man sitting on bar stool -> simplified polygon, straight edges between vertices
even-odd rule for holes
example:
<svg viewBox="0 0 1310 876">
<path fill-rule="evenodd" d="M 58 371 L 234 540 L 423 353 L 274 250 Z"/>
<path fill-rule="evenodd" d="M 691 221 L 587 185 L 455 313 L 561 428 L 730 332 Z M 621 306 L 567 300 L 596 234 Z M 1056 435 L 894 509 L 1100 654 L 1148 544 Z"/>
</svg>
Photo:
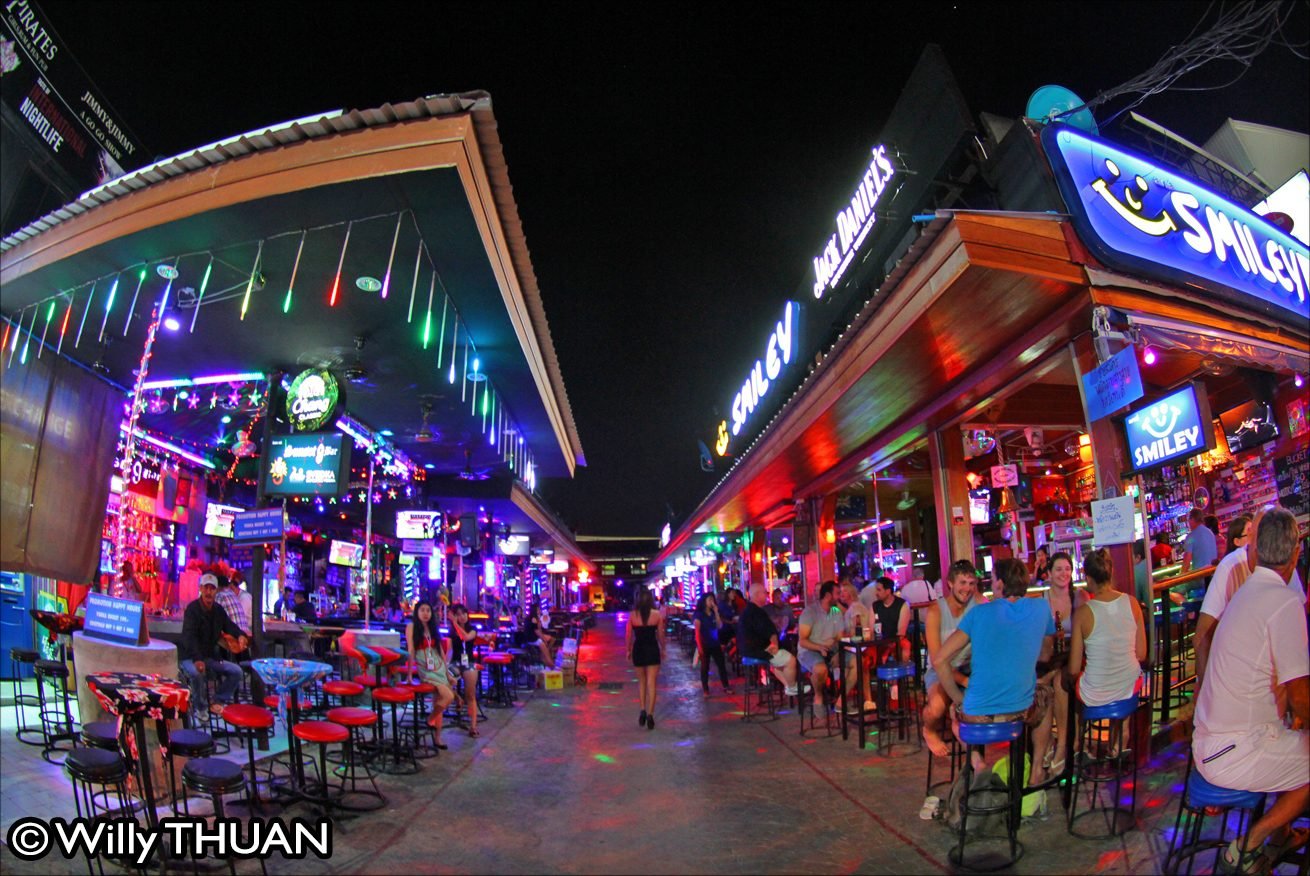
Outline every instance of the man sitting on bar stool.
<svg viewBox="0 0 1310 876">
<path fill-rule="evenodd" d="M 1301 551 L 1295 517 L 1283 508 L 1272 508 L 1257 519 L 1254 542 L 1246 547 L 1255 551 L 1257 565 L 1231 599 L 1218 626 L 1209 657 L 1209 667 L 1197 701 L 1192 751 L 1196 768 L 1207 781 L 1226 789 L 1279 794 L 1275 804 L 1223 853 L 1230 872 L 1247 873 L 1263 870 L 1261 844 L 1269 838 L 1269 865 L 1277 861 L 1284 851 L 1307 843 L 1306 829 L 1288 829 L 1310 801 L 1310 738 L 1305 727 L 1310 718 L 1310 664 L 1303 601 L 1288 585 Z M 1283 715 L 1290 710 L 1296 729 L 1289 729 Z"/>
<path fill-rule="evenodd" d="M 925 624 L 926 640 L 930 661 L 934 661 L 943 644 L 958 627 L 964 615 L 986 601 L 978 593 L 978 575 L 970 560 L 959 560 L 952 564 L 947 573 L 946 594 L 932 603 L 927 612 Z M 923 718 L 923 730 L 924 740 L 933 754 L 939 757 L 948 757 L 951 750 L 943 738 L 943 733 L 950 700 L 938 677 L 935 667 L 930 666 L 925 676 L 927 697 Z M 967 687 L 970 668 L 971 648 L 966 644 L 951 661 L 952 676 L 957 687 Z"/>
<path fill-rule="evenodd" d="M 1032 771 L 1028 785 L 1037 785 L 1045 781 L 1044 756 L 1051 737 L 1051 688 L 1037 686 L 1036 666 L 1039 661 L 1049 661 L 1053 653 L 1054 619 L 1045 601 L 1026 598 L 1029 580 L 1025 563 L 1009 557 L 998 562 L 993 575 L 1002 589 L 998 598 L 994 583 L 992 600 L 967 612 L 936 654 L 933 665 L 940 685 L 955 705 L 956 721 L 970 723 L 1000 723 L 1023 720 L 1032 730 Z M 972 647 L 970 683 L 962 694 L 952 672 L 952 659 L 970 643 Z M 984 767 L 980 753 L 973 752 L 975 773 Z"/>
<path fill-rule="evenodd" d="M 783 684 L 787 696 L 797 696 L 797 658 L 789 652 L 779 647 L 777 630 L 763 607 L 767 601 L 767 590 L 761 582 L 750 587 L 750 599 L 738 621 L 738 644 L 743 656 L 769 662 L 772 672 Z"/>
<path fill-rule="evenodd" d="M 242 676 L 240 666 L 217 657 L 221 633 L 226 633 L 237 638 L 241 650 L 245 649 L 248 639 L 231 620 L 223 607 L 216 602 L 218 579 L 213 573 L 204 573 L 200 581 L 200 596 L 185 609 L 178 651 L 180 668 L 191 689 L 192 715 L 202 715 L 206 709 L 215 714 L 221 714 L 223 706 L 231 703 Z M 216 703 L 208 704 L 206 678 L 211 675 L 216 678 Z"/>
</svg>

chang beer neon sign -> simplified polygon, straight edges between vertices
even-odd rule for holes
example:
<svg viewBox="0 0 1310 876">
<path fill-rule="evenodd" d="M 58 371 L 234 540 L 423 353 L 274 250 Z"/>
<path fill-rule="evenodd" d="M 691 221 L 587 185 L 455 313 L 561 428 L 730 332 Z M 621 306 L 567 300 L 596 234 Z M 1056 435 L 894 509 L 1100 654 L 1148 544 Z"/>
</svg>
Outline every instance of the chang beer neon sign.
<svg viewBox="0 0 1310 876">
<path fill-rule="evenodd" d="M 731 408 L 731 435 L 739 435 L 748 418 L 760 405 L 771 387 L 778 379 L 782 371 L 793 359 L 797 341 L 798 304 L 788 301 L 785 306 L 782 319 L 777 322 L 766 343 L 764 358 L 756 360 L 741 388 L 735 396 Z"/>
<path fill-rule="evenodd" d="M 872 157 L 847 205 L 835 217 L 835 229 L 820 254 L 813 258 L 815 278 L 813 292 L 815 299 L 821 299 L 829 289 L 835 289 L 874 226 L 877 218 L 876 208 L 895 172 L 884 145 L 878 145 L 872 149 Z"/>
<path fill-rule="evenodd" d="M 288 419 L 294 431 L 315 431 L 323 427 L 335 414 L 344 401 L 344 394 L 335 376 L 325 369 L 308 369 L 295 376 L 287 395 L 286 408 Z"/>
<path fill-rule="evenodd" d="M 1042 132 L 1043 143 L 1063 196 L 1082 239 L 1103 262 L 1118 268 L 1203 289 L 1238 303 L 1268 311 L 1274 306 L 1304 319 L 1310 318 L 1310 253 L 1306 246 L 1253 212 L 1169 168 L 1162 167 L 1141 156 L 1068 127 L 1053 124 Z"/>
</svg>

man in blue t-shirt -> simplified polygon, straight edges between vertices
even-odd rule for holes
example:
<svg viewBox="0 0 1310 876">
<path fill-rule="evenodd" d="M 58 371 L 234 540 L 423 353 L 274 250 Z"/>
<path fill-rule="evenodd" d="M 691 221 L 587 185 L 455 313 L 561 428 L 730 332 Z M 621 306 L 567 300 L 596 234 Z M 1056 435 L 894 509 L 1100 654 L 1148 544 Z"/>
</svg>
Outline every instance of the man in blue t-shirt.
<svg viewBox="0 0 1310 876">
<path fill-rule="evenodd" d="M 1189 513 L 1189 525 L 1191 530 L 1183 543 L 1184 558 L 1181 574 L 1214 565 L 1218 558 L 1217 540 L 1215 534 L 1204 522 L 1204 515 L 1200 509 L 1194 508 Z"/>
<path fill-rule="evenodd" d="M 955 704 L 957 720 L 968 723 L 996 723 L 1023 719 L 1032 729 L 1033 742 L 1031 784 L 1039 784 L 1047 778 L 1042 764 L 1051 735 L 1050 688 L 1037 686 L 1036 666 L 1039 660 L 1049 660 L 1053 650 L 1054 620 L 1045 600 L 1027 599 L 1028 573 L 1024 562 L 1008 558 L 996 564 L 996 583 L 1000 585 L 1000 597 L 963 615 L 957 628 L 942 645 L 933 663 L 942 688 Z M 962 694 L 951 670 L 950 661 L 961 649 L 972 644 L 972 672 L 967 691 Z M 981 755 L 975 752 L 975 768 L 982 768 Z"/>
</svg>

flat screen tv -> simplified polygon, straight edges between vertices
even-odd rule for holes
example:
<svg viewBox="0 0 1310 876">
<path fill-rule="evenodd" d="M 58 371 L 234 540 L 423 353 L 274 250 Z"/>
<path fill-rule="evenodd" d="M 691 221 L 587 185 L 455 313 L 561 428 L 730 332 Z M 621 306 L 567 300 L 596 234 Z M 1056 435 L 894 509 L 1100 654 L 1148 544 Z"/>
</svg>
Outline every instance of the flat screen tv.
<svg viewBox="0 0 1310 876">
<path fill-rule="evenodd" d="M 424 511 L 406 510 L 397 512 L 396 537 L 400 539 L 434 539 L 440 535 L 441 523 L 441 513 L 437 511 Z"/>
<path fill-rule="evenodd" d="M 228 506 L 210 502 L 206 507 L 203 535 L 224 538 L 232 538 L 234 515 L 241 513 L 246 509 L 235 506 Z"/>
<path fill-rule="evenodd" d="M 529 556 L 531 547 L 529 535 L 511 535 L 496 538 L 496 552 L 503 556 Z"/>
<path fill-rule="evenodd" d="M 1219 417 L 1230 453 L 1235 454 L 1255 448 L 1269 441 L 1275 440 L 1279 434 L 1272 405 L 1253 400 L 1220 413 Z"/>
<path fill-rule="evenodd" d="M 328 562 L 333 564 L 355 568 L 362 568 L 364 545 L 341 541 L 333 540 L 330 543 Z"/>
<path fill-rule="evenodd" d="M 985 525 L 991 521 L 991 491 L 987 488 L 969 490 L 970 521 L 972 525 Z"/>
<path fill-rule="evenodd" d="M 801 574 L 803 567 L 803 561 L 794 559 L 788 561 L 788 570 L 789 574 Z"/>
</svg>

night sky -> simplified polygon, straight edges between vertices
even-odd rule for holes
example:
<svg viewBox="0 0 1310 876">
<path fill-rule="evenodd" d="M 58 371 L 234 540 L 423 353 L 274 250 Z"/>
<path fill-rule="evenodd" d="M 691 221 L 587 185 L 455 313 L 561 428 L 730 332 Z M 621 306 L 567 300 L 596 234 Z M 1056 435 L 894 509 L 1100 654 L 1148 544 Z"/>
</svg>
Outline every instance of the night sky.
<svg viewBox="0 0 1310 876">
<path fill-rule="evenodd" d="M 482 89 L 491 93 L 510 174 L 588 465 L 572 482 L 545 484 L 547 501 L 579 533 L 653 537 L 671 513 L 676 527 L 724 474 L 699 470 L 697 439 L 708 443 L 781 306 L 812 275 L 811 262 L 924 44 L 941 44 L 973 111 L 1018 116 L 1035 87 L 1054 81 L 1090 98 L 1143 72 L 1202 19 L 1206 3 L 876 4 L 412 4 L 45 3 L 41 7 L 97 86 L 151 153 L 163 157 L 265 125 L 326 110 L 374 107 L 430 94 Z M 1137 111 L 1200 143 L 1228 116 L 1300 131 L 1310 130 L 1307 63 L 1278 44 L 1269 46 L 1240 81 L 1219 91 L 1167 93 L 1147 99 Z M 1241 68 L 1228 61 L 1205 66 L 1178 84 L 1191 87 L 1226 84 Z M 1298 4 L 1285 34 L 1303 46 L 1310 31 L 1306 4 Z M 1125 103 L 1120 100 L 1097 114 L 1104 120 Z"/>
</svg>

